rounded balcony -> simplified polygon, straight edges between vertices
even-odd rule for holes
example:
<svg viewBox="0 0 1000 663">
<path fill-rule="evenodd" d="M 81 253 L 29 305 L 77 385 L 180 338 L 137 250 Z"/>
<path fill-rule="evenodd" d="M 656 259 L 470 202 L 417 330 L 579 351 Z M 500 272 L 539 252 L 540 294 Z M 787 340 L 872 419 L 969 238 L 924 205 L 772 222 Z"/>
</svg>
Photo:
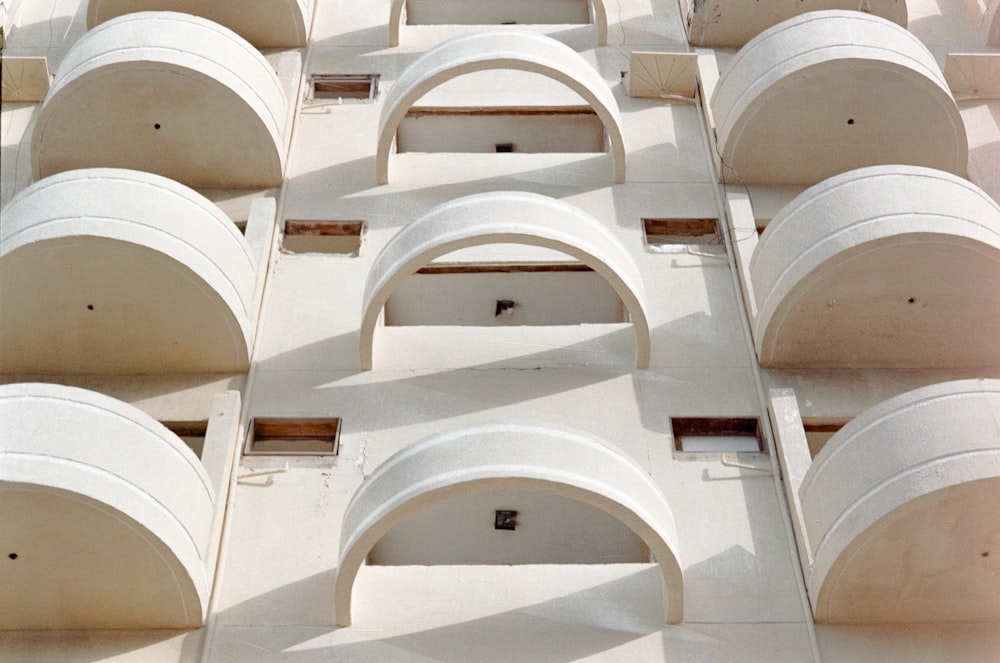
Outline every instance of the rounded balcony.
<svg viewBox="0 0 1000 663">
<path fill-rule="evenodd" d="M 887 400 L 856 417 L 831 438 L 815 458 L 800 487 L 803 514 L 814 560 L 807 583 L 817 622 L 829 623 L 900 622 L 987 622 L 1000 620 L 1000 593 L 996 592 L 1000 563 L 1000 389 L 999 380 L 966 380 L 923 387 Z"/>
<path fill-rule="evenodd" d="M 0 231 L 0 296 L 5 314 L 0 316 L 0 371 L 7 373 L 113 373 L 242 372 L 248 368 L 255 313 L 256 262 L 244 237 L 222 211 L 195 191 L 158 175 L 118 169 L 88 169 L 61 173 L 37 182 L 18 194 L 3 211 L 4 222 Z"/>
<path fill-rule="evenodd" d="M 209 542 L 215 497 L 208 477 L 198 458 L 180 439 L 147 415 L 120 401 L 87 390 L 48 384 L 15 384 L 0 386 L 0 416 L 4 432 L 0 442 L 0 522 L 4 547 L 0 573 L 0 630 L 194 628 L 204 623 L 211 578 L 204 562 Z"/>
<path fill-rule="evenodd" d="M 971 182 L 942 171 L 904 166 L 882 166 L 856 170 L 827 179 L 790 201 L 768 225 L 750 262 L 751 278 L 759 309 L 754 336 L 761 364 L 770 367 L 963 367 L 1000 366 L 1000 286 L 1000 206 Z"/>
<path fill-rule="evenodd" d="M 753 38 L 733 58 L 721 76 L 712 99 L 724 182 L 770 185 L 810 185 L 842 172 L 873 165 L 902 164 L 930 167 L 964 176 L 968 161 L 968 145 L 964 124 L 953 96 L 932 54 L 915 36 L 895 23 L 860 11 L 815 11 L 784 21 Z"/>
<path fill-rule="evenodd" d="M 856 10 L 886 19 L 906 28 L 908 13 L 906 3 L 900 0 L 870 0 L 859 5 L 855 0 L 775 0 L 764 5 L 754 0 L 708 0 L 704 2 L 690 2 L 688 33 L 690 43 L 694 46 L 739 48 L 760 33 L 786 20 L 811 12 L 829 10 Z"/>
<path fill-rule="evenodd" d="M 261 188 L 281 185 L 284 164 L 283 131 L 287 106 L 274 69 L 252 45 L 231 30 L 206 19 L 173 12 L 144 12 L 127 14 L 103 23 L 84 35 L 67 54 L 56 73 L 53 85 L 38 113 L 31 141 L 32 166 L 35 180 L 66 170 L 94 167 L 120 167 L 156 173 L 194 187 L 225 188 Z"/>
<path fill-rule="evenodd" d="M 192 14 L 222 25 L 236 33 L 258 48 L 296 48 L 306 46 L 309 10 L 307 0 L 257 0 L 238 2 L 219 2 L 215 0 L 89 0 L 86 25 L 91 29 L 107 21 L 126 14 L 144 11 L 168 11 Z"/>
<path fill-rule="evenodd" d="M 665 617 L 670 624 L 680 622 L 683 614 L 683 575 L 678 558 L 677 535 L 672 513 L 661 491 L 642 468 L 610 445 L 574 433 L 531 426 L 486 425 L 433 436 L 403 449 L 379 466 L 355 493 L 344 514 L 335 595 L 337 624 L 350 626 L 353 584 L 362 564 L 395 555 L 379 546 L 406 551 L 405 559 L 389 563 L 442 564 L 594 563 L 594 559 L 576 559 L 587 547 L 599 546 L 598 558 L 608 553 L 608 539 L 622 538 L 618 551 L 642 547 L 641 561 L 648 562 L 650 553 L 660 568 L 664 585 Z M 571 524 L 590 523 L 600 533 L 594 537 Z M 530 514 L 507 510 L 518 503 L 531 504 Z"/>
</svg>

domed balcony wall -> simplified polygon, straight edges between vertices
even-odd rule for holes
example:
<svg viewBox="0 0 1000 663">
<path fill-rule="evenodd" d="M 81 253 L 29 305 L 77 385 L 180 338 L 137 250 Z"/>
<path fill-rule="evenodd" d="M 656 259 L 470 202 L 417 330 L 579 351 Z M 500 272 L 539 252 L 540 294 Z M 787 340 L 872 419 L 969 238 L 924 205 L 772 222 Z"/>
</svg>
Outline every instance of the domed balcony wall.
<svg viewBox="0 0 1000 663">
<path fill-rule="evenodd" d="M 807 571 L 807 584 L 816 620 L 823 623 L 926 622 L 1000 622 L 1000 593 L 996 592 L 1000 563 L 1000 438 L 1000 380 L 966 380 L 929 386 L 896 396 L 857 416 L 833 436 L 815 457 L 800 486 L 801 507 L 813 563 Z"/>
<path fill-rule="evenodd" d="M 669 624 L 681 622 L 683 611 L 683 574 L 678 556 L 677 535 L 672 513 L 660 490 L 645 471 L 619 451 L 602 442 L 565 431 L 519 425 L 486 425 L 433 436 L 407 447 L 381 464 L 355 493 L 344 515 L 335 593 L 336 620 L 340 626 L 350 626 L 353 584 L 361 567 L 374 547 L 395 528 L 448 501 L 470 509 L 480 504 L 475 498 L 482 494 L 518 497 L 540 495 L 532 517 L 560 522 L 569 504 L 573 514 L 584 508 L 611 519 L 642 541 L 658 563 L 664 584 L 665 616 Z M 571 540 L 560 539 L 566 528 L 543 526 L 533 531 L 503 532 L 518 537 L 524 546 L 486 546 L 476 541 L 462 542 L 465 564 L 506 564 L 553 563 L 552 549 L 580 547 Z M 447 533 L 426 537 L 426 559 L 406 563 L 432 564 L 450 552 L 433 550 L 450 546 L 455 537 L 450 520 L 444 520 Z M 485 538 L 494 531 L 489 526 L 494 512 L 484 511 L 486 530 L 471 535 Z M 488 554 L 486 559 L 475 559 L 476 554 Z"/>
<path fill-rule="evenodd" d="M 50 384 L 11 384 L 0 386 L 0 525 L 4 547 L 0 575 L 0 630 L 164 628 L 189 628 L 201 626 L 205 617 L 219 533 L 227 463 L 231 464 L 238 413 L 238 393 L 213 401 L 213 413 L 202 462 L 176 435 L 134 407 L 92 391 Z"/>
<path fill-rule="evenodd" d="M 603 46 L 607 44 L 608 21 L 607 15 L 606 0 L 589 0 L 586 4 L 588 5 L 596 33 L 596 46 Z M 389 45 L 394 47 L 399 45 L 401 27 L 404 20 L 404 10 L 407 5 L 407 0 L 391 0 L 388 26 L 389 30 Z M 532 24 L 531 19 L 518 21 L 519 24 Z M 473 6 L 467 13 L 475 14 L 479 9 Z M 547 20 L 543 21 L 540 20 L 536 23 L 546 23 L 559 22 Z M 535 11 L 540 14 L 544 14 L 544 9 L 539 8 Z M 490 11 L 490 7 L 484 7 L 483 13 Z M 475 20 L 468 23 L 475 24 Z"/>
<path fill-rule="evenodd" d="M 275 70 L 251 44 L 229 29 L 206 19 L 172 12 L 140 12 L 115 18 L 91 30 L 72 47 L 55 74 L 55 81 L 38 114 L 31 141 L 32 168 L 35 180 L 66 170 L 94 167 L 121 167 L 159 174 L 196 188 L 266 188 L 280 185 L 283 177 L 286 104 Z"/>
<path fill-rule="evenodd" d="M 1000 343 L 996 342 L 1000 321 L 1000 206 L 975 185 L 950 173 L 907 166 L 879 166 L 843 173 L 806 190 L 780 211 L 764 231 L 749 266 L 758 311 L 754 337 L 761 364 L 768 367 L 969 367 L 1000 366 Z"/>
<path fill-rule="evenodd" d="M 231 220 L 207 199 L 185 186 L 154 174 L 115 169 L 91 169 L 61 173 L 37 182 L 18 194 L 4 210 L 0 239 L 0 297 L 5 315 L 0 315 L 0 370 L 6 374 L 224 372 L 241 372 L 247 370 L 265 260 L 254 252 Z"/>
<path fill-rule="evenodd" d="M 619 297 L 628 313 L 636 338 L 636 365 L 641 368 L 648 366 L 650 355 L 650 335 L 643 282 L 633 258 L 613 233 L 596 219 L 573 206 L 542 195 L 523 192 L 493 192 L 467 196 L 439 205 L 404 227 L 385 246 L 375 259 L 365 285 L 360 340 L 360 364 L 363 370 L 372 369 L 374 356 L 375 331 L 386 303 L 406 278 L 438 257 L 459 249 L 487 244 L 508 243 L 537 246 L 562 252 L 576 258 L 603 278 Z"/>
<path fill-rule="evenodd" d="M 861 10 L 859 3 L 853 0 L 779 0 L 762 4 L 754 0 L 706 0 L 702 2 L 684 1 L 688 6 L 688 39 L 692 45 L 702 47 L 740 48 L 760 33 L 786 20 L 811 12 L 830 10 Z M 905 0 L 869 0 L 863 4 L 865 13 L 883 18 L 906 28 L 908 16 Z"/>
<path fill-rule="evenodd" d="M 387 93 L 380 116 L 376 160 L 376 179 L 379 184 L 387 184 L 389 180 L 389 160 L 400 124 L 411 107 L 423 96 L 438 86 L 461 75 L 490 70 L 510 70 L 538 74 L 562 84 L 577 94 L 592 108 L 603 124 L 611 160 L 614 181 L 620 183 L 625 181 L 626 161 L 623 128 L 617 103 L 609 85 L 595 68 L 569 46 L 543 35 L 505 31 L 487 31 L 453 38 L 427 51 L 403 71 Z"/>
<path fill-rule="evenodd" d="M 297 48 L 305 46 L 308 39 L 308 21 L 313 4 L 311 0 L 261 0 L 218 2 L 214 0 L 90 0 L 87 13 L 87 28 L 91 29 L 107 21 L 126 14 L 148 11 L 168 11 L 189 14 L 207 19 L 223 26 L 238 34 L 259 49 L 270 48 Z"/>
<path fill-rule="evenodd" d="M 828 11 L 812 12 L 782 22 L 755 37 L 739 51 L 722 74 L 711 101 L 725 182 L 770 185 L 811 185 L 843 172 L 871 165 L 902 164 L 929 167 L 965 176 L 968 160 L 967 138 L 959 109 L 933 56 L 916 37 L 895 23 L 858 11 Z"/>
</svg>

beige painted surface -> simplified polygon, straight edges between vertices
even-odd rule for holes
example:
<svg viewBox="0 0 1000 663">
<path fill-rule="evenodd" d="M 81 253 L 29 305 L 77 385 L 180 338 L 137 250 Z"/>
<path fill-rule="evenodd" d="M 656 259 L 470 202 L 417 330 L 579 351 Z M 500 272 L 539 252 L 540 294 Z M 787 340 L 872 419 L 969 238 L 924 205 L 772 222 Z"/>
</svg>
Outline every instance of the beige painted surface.
<svg viewBox="0 0 1000 663">
<path fill-rule="evenodd" d="M 810 184 L 851 169 L 880 164 L 905 164 L 930 167 L 965 175 L 969 149 L 961 117 L 939 67 L 926 47 L 911 33 L 890 21 L 857 12 L 825 11 L 794 17 L 765 31 L 743 46 L 724 71 L 711 100 L 716 123 L 725 182 L 775 185 Z"/>
<path fill-rule="evenodd" d="M 995 661 L 996 624 L 814 626 L 786 495 L 772 458 L 716 454 L 692 458 L 673 454 L 671 416 L 762 416 L 769 445 L 766 389 L 794 388 L 802 417 L 850 419 L 879 402 L 915 387 L 997 372 L 979 367 L 757 370 L 745 317 L 755 296 L 744 278 L 754 233 L 808 185 L 732 184 L 720 190 L 711 99 L 714 77 L 733 57 L 732 50 L 703 48 L 696 54 L 701 91 L 695 100 L 629 97 L 623 76 L 633 52 L 690 54 L 681 3 L 651 0 L 608 3 L 607 45 L 599 45 L 599 16 L 592 23 L 491 26 L 508 47 L 523 33 L 548 37 L 576 52 L 574 71 L 601 84 L 618 113 L 628 178 L 617 183 L 610 155 L 591 153 L 393 153 L 390 184 L 375 184 L 380 115 L 407 67 L 447 40 L 482 32 L 484 25 L 402 25 L 399 47 L 388 47 L 392 2 L 317 2 L 306 48 L 265 51 L 289 109 L 278 123 L 286 169 L 275 187 L 239 189 L 225 183 L 198 189 L 231 220 L 246 225 L 250 254 L 268 261 L 254 276 L 264 290 L 246 372 L 64 373 L 40 379 L 89 387 L 133 405 L 159 420 L 200 420 L 214 416 L 213 395 L 235 388 L 243 398 L 233 440 L 251 416 L 343 417 L 340 457 L 328 459 L 238 458 L 214 542 L 221 549 L 205 627 L 188 630 L 1 631 L 0 660 L 181 662 L 221 661 L 653 661 Z M 684 567 L 685 620 L 665 626 L 661 573 L 650 563 L 489 566 L 364 566 L 354 586 L 352 627 L 336 628 L 334 599 L 342 521 L 352 494 L 393 454 L 430 435 L 497 422 L 582 432 L 609 441 L 651 478 L 674 514 Z M 483 327 L 379 327 L 376 370 L 359 372 L 358 352 L 366 280 L 378 255 L 408 224 L 458 197 L 501 191 L 531 192 L 583 210 L 624 247 L 643 287 L 650 332 L 648 369 L 634 368 L 635 334 L 632 324 Z M 573 107 L 587 104 L 572 88 L 539 73 L 493 69 L 451 77 L 414 101 L 414 107 Z M 19 2 L 3 55 L 44 56 L 54 72 L 85 34 L 88 1 Z M 960 0 L 908 0 L 909 28 L 943 69 L 947 53 L 985 53 L 980 11 Z M 0 127 L 0 200 L 7 202 L 32 181 L 31 139 L 40 105 L 3 103 Z M 364 240 L 358 257 L 273 252 L 285 219 L 364 221 Z M 728 236 L 726 247 L 644 245 L 642 218 L 721 218 Z M 306 80 L 313 73 L 379 73 L 381 94 L 371 103 L 306 100 Z M 989 100 L 960 101 L 971 157 L 996 140 Z M 511 247 L 502 243 L 475 247 L 460 259 L 491 263 L 510 259 Z M 988 149 L 967 164 L 972 179 L 989 194 Z M 0 383 L 39 379 L 0 371 Z M 540 249 L 528 248 L 527 259 L 552 260 Z M 813 160 L 829 160 L 830 151 L 812 150 Z M 137 110 L 129 98 L 123 117 Z"/>
</svg>

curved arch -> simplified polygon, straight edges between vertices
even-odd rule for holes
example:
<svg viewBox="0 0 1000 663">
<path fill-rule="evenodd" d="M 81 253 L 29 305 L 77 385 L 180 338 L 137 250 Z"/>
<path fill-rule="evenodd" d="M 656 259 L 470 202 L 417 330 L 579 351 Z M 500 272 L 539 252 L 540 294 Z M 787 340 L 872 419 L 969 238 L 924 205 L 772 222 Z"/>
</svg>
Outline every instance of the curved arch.
<svg viewBox="0 0 1000 663">
<path fill-rule="evenodd" d="M 617 519 L 642 539 L 658 561 L 664 585 L 666 622 L 679 623 L 683 616 L 683 574 L 679 560 L 676 530 L 671 511 L 658 487 L 644 470 L 624 454 L 599 441 L 566 431 L 518 425 L 489 425 L 433 436 L 403 449 L 379 466 L 355 494 L 345 513 L 341 533 L 340 559 L 334 591 L 337 625 L 346 626 L 351 624 L 351 597 L 355 577 L 372 547 L 396 524 L 424 508 L 453 495 L 491 490 L 515 490 L 547 493 L 590 504 Z"/>
<path fill-rule="evenodd" d="M 195 15 L 211 20 L 232 30 L 259 48 L 298 48 L 306 45 L 308 11 L 304 0 L 272 0 L 249 2 L 218 2 L 214 0 L 89 0 L 87 15 L 87 28 L 91 29 L 104 22 L 125 14 L 143 11 L 173 11 Z"/>
<path fill-rule="evenodd" d="M 588 4 L 591 8 L 596 34 L 597 46 L 605 46 L 607 42 L 608 25 L 606 0 L 589 0 Z M 389 46 L 394 47 L 399 45 L 403 9 L 407 0 L 391 0 L 389 19 Z"/>
<path fill-rule="evenodd" d="M 1000 619 L 1000 600 L 995 591 L 995 568 L 981 558 L 982 551 L 995 550 L 1000 541 L 996 520 L 1000 502 L 1000 380 L 961 380 L 928 386 L 893 397 L 860 414 L 836 433 L 816 456 L 800 487 L 803 513 L 814 561 L 806 579 L 817 622 L 841 623 L 885 622 L 986 621 Z M 941 523 L 947 523 L 947 534 L 942 536 Z M 902 566 L 899 551 L 905 551 Z"/>
<path fill-rule="evenodd" d="M 782 209 L 765 230 L 749 265 L 759 312 L 754 333 L 758 354 L 764 366 L 865 367 L 1000 366 L 1000 345 L 995 342 L 1000 323 L 1000 206 L 970 182 L 946 172 L 909 166 L 877 166 L 843 173 L 806 190 Z"/>
<path fill-rule="evenodd" d="M 639 271 L 628 251 L 606 227 L 591 216 L 568 204 L 542 195 L 522 192 L 493 192 L 464 197 L 439 205 L 406 226 L 390 240 L 375 259 L 365 285 L 360 340 L 360 361 L 363 371 L 372 369 L 374 330 L 385 303 L 406 278 L 439 256 L 464 247 L 495 243 L 518 243 L 554 249 L 572 255 L 601 275 L 620 297 L 629 313 L 636 334 L 636 364 L 640 369 L 648 366 L 650 355 L 650 331 L 645 309 L 645 295 Z"/>
<path fill-rule="evenodd" d="M 242 371 L 248 367 L 256 304 L 256 262 L 244 237 L 218 207 L 190 188 L 158 175 L 120 169 L 87 169 L 61 173 L 39 181 L 19 193 L 4 210 L 4 222 L 0 230 L 0 298 L 8 315 L 0 315 L 0 367 L 14 373 Z"/>
<path fill-rule="evenodd" d="M 738 52 L 720 78 L 712 102 L 717 126 L 724 181 L 763 184 L 812 184 L 845 171 L 879 164 L 903 164 L 930 167 L 964 176 L 968 161 L 968 144 L 964 124 L 954 98 L 932 54 L 911 32 L 887 20 L 861 12 L 831 10 L 808 13 L 785 21 L 759 34 Z"/>
<path fill-rule="evenodd" d="M 571 48 L 549 37 L 535 34 L 504 31 L 490 31 L 456 37 L 437 46 L 424 54 L 404 70 L 387 94 L 380 116 L 376 162 L 376 176 L 379 184 L 387 184 L 389 155 L 400 123 L 411 106 L 429 91 L 446 81 L 464 74 L 493 69 L 511 69 L 540 74 L 563 84 L 581 96 L 594 110 L 604 125 L 614 172 L 614 181 L 620 183 L 625 181 L 626 158 L 622 125 L 616 101 L 608 85 L 596 70 Z"/>
<path fill-rule="evenodd" d="M 173 12 L 142 12 L 116 17 L 85 34 L 68 53 L 56 73 L 55 82 L 39 110 L 31 141 L 32 168 L 35 180 L 66 170 L 93 167 L 123 167 L 159 174 L 192 186 L 213 188 L 259 188 L 277 186 L 282 182 L 284 162 L 283 135 L 286 105 L 275 71 L 255 48 L 236 33 L 207 19 Z"/>
<path fill-rule="evenodd" d="M 205 562 L 214 510 L 215 493 L 200 461 L 182 441 L 149 416 L 118 400 L 87 390 L 49 384 L 12 384 L 0 386 L 0 420 L 4 421 L 3 462 L 0 472 L 0 525 L 7 544 L 18 554 L 19 573 L 7 576 L 9 583 L 0 597 L 0 624 L 5 628 L 191 628 L 203 624 L 210 584 Z"/>
</svg>

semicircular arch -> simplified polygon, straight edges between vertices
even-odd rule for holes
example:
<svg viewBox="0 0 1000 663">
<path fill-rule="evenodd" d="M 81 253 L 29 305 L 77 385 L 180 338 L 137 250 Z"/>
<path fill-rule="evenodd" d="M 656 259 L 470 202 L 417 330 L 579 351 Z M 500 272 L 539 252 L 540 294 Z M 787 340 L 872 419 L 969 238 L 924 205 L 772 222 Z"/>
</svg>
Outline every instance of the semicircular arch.
<svg viewBox="0 0 1000 663">
<path fill-rule="evenodd" d="M 449 80 L 465 74 L 496 69 L 516 70 L 543 75 L 564 85 L 582 97 L 598 116 L 603 124 L 613 165 L 614 182 L 620 183 L 625 181 L 626 159 L 623 128 L 617 103 L 607 83 L 596 70 L 571 48 L 549 37 L 537 34 L 502 31 L 490 31 L 461 36 L 442 43 L 424 54 L 403 71 L 388 93 L 380 115 L 376 160 L 376 175 L 378 184 L 387 184 L 389 180 L 389 156 L 401 121 L 412 105 L 432 89 Z"/>
<path fill-rule="evenodd" d="M 644 470 L 623 453 L 600 441 L 565 431 L 538 426 L 488 425 L 436 435 L 404 448 L 380 466 L 356 492 L 346 510 L 341 531 L 341 550 L 335 588 L 336 619 L 339 626 L 350 626 L 353 583 L 370 549 L 395 525 L 423 509 L 454 495 L 496 490 L 551 493 L 591 505 L 616 518 L 643 540 L 658 563 L 664 585 L 666 622 L 679 623 L 683 616 L 683 574 L 678 555 L 676 528 L 671 510 L 660 490 Z"/>
<path fill-rule="evenodd" d="M 636 335 L 636 366 L 646 368 L 650 358 L 650 330 L 645 308 L 645 294 L 640 273 L 632 257 L 618 239 L 599 221 L 576 207 L 542 195 L 523 192 L 492 192 L 464 197 L 439 205 L 406 226 L 390 240 L 375 259 L 365 285 L 360 340 L 360 362 L 363 370 L 372 369 L 374 333 L 381 312 L 392 293 L 412 274 L 438 257 L 461 248 L 496 243 L 524 244 L 557 250 L 577 258 L 604 278 L 619 296 L 629 314 Z"/>
</svg>

